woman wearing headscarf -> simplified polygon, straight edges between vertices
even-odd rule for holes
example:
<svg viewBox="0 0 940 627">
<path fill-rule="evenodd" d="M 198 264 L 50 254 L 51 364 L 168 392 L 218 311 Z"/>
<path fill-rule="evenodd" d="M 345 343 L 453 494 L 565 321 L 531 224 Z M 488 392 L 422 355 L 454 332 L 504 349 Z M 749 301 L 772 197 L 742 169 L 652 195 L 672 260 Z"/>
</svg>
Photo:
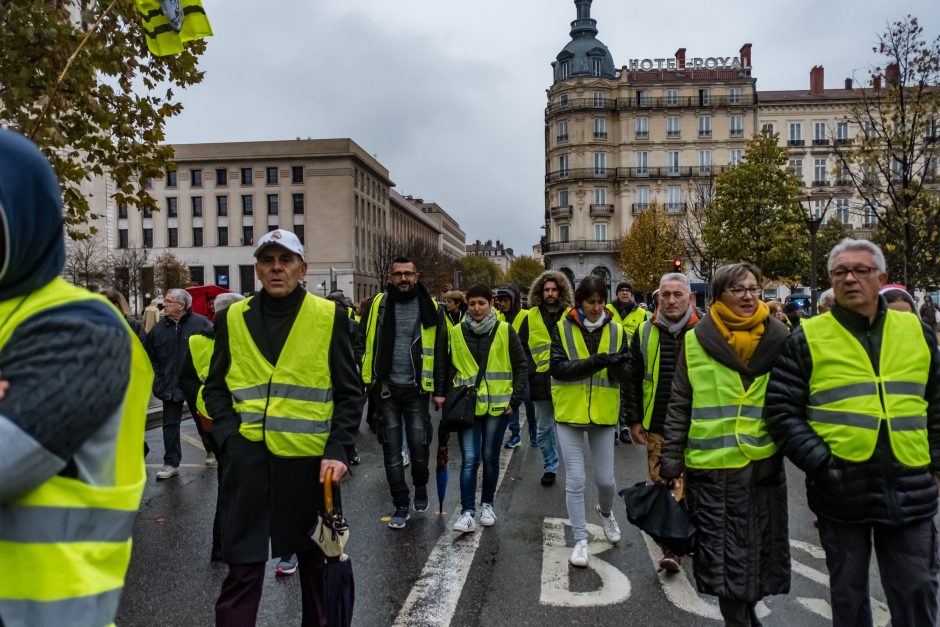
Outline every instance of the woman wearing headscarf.
<svg viewBox="0 0 940 627">
<path fill-rule="evenodd" d="M 770 369 L 790 334 L 783 324 L 770 315 L 769 307 L 761 299 L 761 272 L 749 262 L 723 266 L 714 275 L 711 288 L 713 301 L 709 314 L 686 335 L 676 371 L 669 408 L 665 418 L 661 476 L 676 481 L 685 470 L 685 491 L 698 531 L 694 560 L 694 574 L 698 592 L 717 596 L 726 625 L 738 627 L 760 625 L 754 606 L 765 596 L 789 592 L 790 572 L 786 485 L 782 456 L 768 433 L 761 415 Z"/>
</svg>

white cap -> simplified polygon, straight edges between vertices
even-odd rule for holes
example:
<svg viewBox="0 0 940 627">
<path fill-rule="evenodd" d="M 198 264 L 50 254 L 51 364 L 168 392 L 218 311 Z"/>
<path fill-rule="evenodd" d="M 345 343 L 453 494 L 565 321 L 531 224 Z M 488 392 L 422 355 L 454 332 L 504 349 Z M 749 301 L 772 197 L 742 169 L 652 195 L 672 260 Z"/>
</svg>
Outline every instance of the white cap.
<svg viewBox="0 0 940 627">
<path fill-rule="evenodd" d="M 289 251 L 298 255 L 304 260 L 305 256 L 303 246 L 296 234 L 290 231 L 282 229 L 277 229 L 267 233 L 260 239 L 254 253 L 255 258 L 266 248 L 271 245 L 277 244 L 283 247 Z"/>
</svg>

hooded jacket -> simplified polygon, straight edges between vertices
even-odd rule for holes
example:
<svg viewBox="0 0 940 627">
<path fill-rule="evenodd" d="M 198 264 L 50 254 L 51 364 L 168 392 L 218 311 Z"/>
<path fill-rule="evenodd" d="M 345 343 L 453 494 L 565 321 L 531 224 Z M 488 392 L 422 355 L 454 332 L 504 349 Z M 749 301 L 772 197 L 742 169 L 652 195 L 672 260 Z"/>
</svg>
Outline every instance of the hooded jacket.
<svg viewBox="0 0 940 627">
<path fill-rule="evenodd" d="M 532 401 L 551 401 L 551 377 L 550 372 L 537 373 L 528 344 L 529 336 L 529 323 L 533 315 L 540 315 L 554 343 L 557 333 L 557 324 L 567 309 L 574 306 L 574 291 L 565 273 L 553 270 L 546 270 L 537 277 L 531 286 L 528 301 L 530 305 L 529 313 L 519 328 L 519 334 L 528 359 L 530 397 Z M 558 287 L 559 295 L 559 302 L 558 309 L 554 312 L 549 312 L 544 306 L 542 294 L 545 283 L 554 281 Z"/>
<path fill-rule="evenodd" d="M 79 471 L 72 458 L 122 403 L 130 375 L 131 334 L 117 310 L 101 301 L 87 301 L 44 310 L 18 325 L 0 352 L 0 377 L 12 383 L 0 402 L 0 505 L 34 489 L 56 474 L 75 478 Z M 13 131 L 0 129 L 0 302 L 26 298 L 58 277 L 63 268 L 65 255 L 61 198 L 54 171 L 36 146 Z"/>
<path fill-rule="evenodd" d="M 508 313 L 503 314 L 503 319 L 512 325 L 521 310 L 521 295 L 518 287 L 514 284 L 511 283 L 501 287 L 497 290 L 497 294 L 504 291 L 509 293 L 511 298 L 511 305 Z"/>
</svg>

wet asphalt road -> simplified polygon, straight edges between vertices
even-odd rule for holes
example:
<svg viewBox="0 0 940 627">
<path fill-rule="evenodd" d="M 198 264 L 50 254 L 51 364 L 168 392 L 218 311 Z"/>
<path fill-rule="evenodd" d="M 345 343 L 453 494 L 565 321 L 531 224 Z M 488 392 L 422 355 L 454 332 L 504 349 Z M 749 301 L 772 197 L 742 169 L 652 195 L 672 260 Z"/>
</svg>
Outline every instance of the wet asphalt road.
<svg viewBox="0 0 940 627">
<path fill-rule="evenodd" d="M 698 597 L 687 573 L 659 578 L 653 562 L 661 557 L 627 521 L 622 502 L 614 507 L 624 535 L 616 548 L 602 539 L 593 542 L 592 569 L 571 569 L 566 561 L 572 537 L 565 520 L 563 465 L 556 486 L 541 487 L 541 454 L 527 444 L 503 454 L 507 468 L 496 498 L 497 525 L 479 532 L 476 539 L 450 531 L 459 503 L 458 471 L 459 449 L 452 440 L 445 516 L 436 515 L 435 489 L 431 485 L 432 509 L 413 516 L 404 530 L 390 530 L 382 519 L 392 511 L 378 444 L 364 426 L 359 445 L 363 461 L 343 483 L 345 513 L 352 530 L 347 552 L 352 556 L 356 578 L 355 625 L 425 624 L 538 626 L 579 624 L 718 625 L 715 599 Z M 134 553 L 117 622 L 121 626 L 212 625 L 214 603 L 227 567 L 209 560 L 216 482 L 215 469 L 206 467 L 193 422 L 183 424 L 183 465 L 179 476 L 159 483 L 152 478 L 160 465 L 163 449 L 160 429 L 149 430 L 148 481 L 134 531 Z M 811 514 L 806 507 L 801 473 L 790 468 L 790 531 L 794 569 L 790 595 L 766 599 L 760 610 L 765 625 L 827 625 L 828 597 L 827 576 Z M 301 618 L 297 576 L 276 578 L 273 559 L 268 566 L 258 625 L 298 625 Z M 619 445 L 615 453 L 618 489 L 645 479 L 645 451 L 639 446 Z M 444 591 L 424 597 L 420 592 L 444 580 L 451 582 Z M 884 597 L 873 570 L 872 596 L 881 606 Z M 590 485 L 586 501 L 591 515 L 596 498 Z M 887 620 L 876 609 L 876 625 Z M 588 515 L 588 523 L 597 523 L 596 516 Z M 466 576 L 453 576 L 465 568 Z"/>
</svg>

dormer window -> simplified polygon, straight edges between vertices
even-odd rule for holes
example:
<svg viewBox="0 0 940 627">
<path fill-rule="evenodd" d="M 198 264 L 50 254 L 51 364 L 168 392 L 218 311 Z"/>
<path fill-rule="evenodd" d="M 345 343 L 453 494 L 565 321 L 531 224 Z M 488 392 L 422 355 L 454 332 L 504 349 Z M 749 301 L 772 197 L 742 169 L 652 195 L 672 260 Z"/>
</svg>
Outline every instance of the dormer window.
<svg viewBox="0 0 940 627">
<path fill-rule="evenodd" d="M 568 61 L 562 61 L 560 69 L 560 79 L 565 80 L 569 78 L 570 67 Z"/>
<path fill-rule="evenodd" d="M 602 72 L 602 60 L 598 58 L 592 59 L 592 64 L 593 76 L 601 76 Z"/>
</svg>

